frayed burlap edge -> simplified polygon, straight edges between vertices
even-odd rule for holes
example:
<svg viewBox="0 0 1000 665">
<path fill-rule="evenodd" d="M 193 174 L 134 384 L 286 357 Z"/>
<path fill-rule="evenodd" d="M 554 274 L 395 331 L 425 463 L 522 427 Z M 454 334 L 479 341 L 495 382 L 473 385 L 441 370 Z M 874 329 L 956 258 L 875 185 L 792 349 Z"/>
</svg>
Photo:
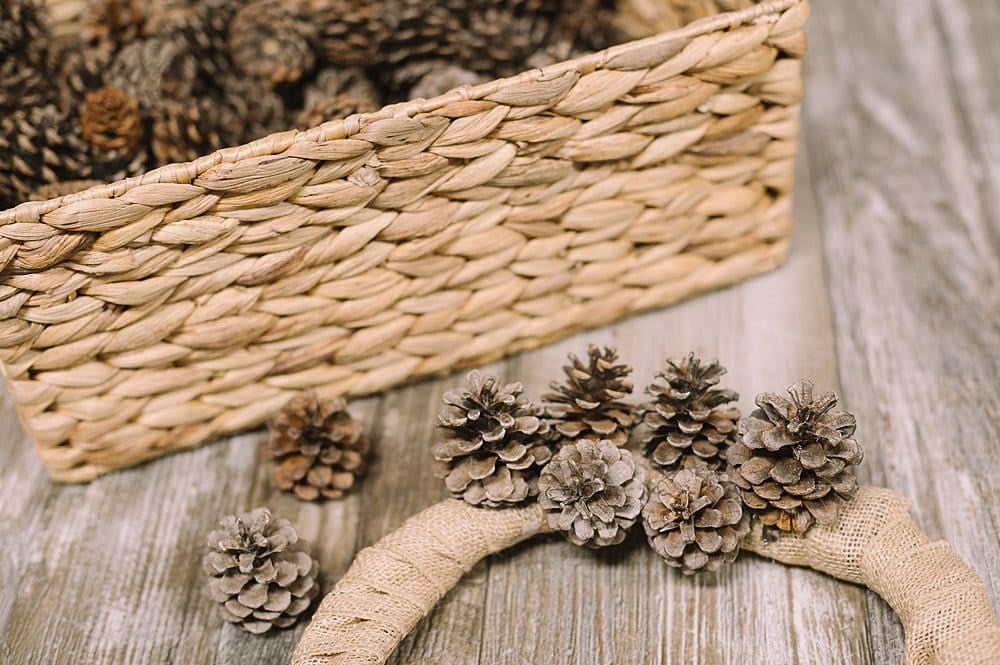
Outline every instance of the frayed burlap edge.
<svg viewBox="0 0 1000 665">
<path fill-rule="evenodd" d="M 1000 663 L 1000 626 L 981 581 L 946 542 L 931 542 L 908 515 L 909 501 L 887 489 L 864 487 L 843 507 L 837 524 L 830 527 L 815 526 L 805 536 L 785 535 L 765 543 L 759 526 L 750 536 L 744 548 L 785 564 L 805 566 L 872 589 L 888 602 L 900 617 L 906 636 L 907 665 L 988 665 Z M 491 510 L 472 507 L 451 499 L 417 514 L 376 544 L 361 551 L 347 573 L 323 601 L 293 654 L 293 665 L 372 665 L 384 663 L 400 641 L 435 604 L 480 559 L 548 529 L 538 504 L 519 509 Z"/>
</svg>

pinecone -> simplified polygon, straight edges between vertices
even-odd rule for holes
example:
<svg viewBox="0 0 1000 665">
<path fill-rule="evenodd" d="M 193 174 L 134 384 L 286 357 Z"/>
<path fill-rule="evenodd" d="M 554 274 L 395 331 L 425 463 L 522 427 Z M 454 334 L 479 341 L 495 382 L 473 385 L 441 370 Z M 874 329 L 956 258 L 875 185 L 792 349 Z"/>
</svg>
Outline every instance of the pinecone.
<svg viewBox="0 0 1000 665">
<path fill-rule="evenodd" d="M 384 0 L 313 0 L 310 7 L 310 15 L 313 23 L 318 26 L 318 40 L 319 50 L 324 60 L 334 65 L 369 65 L 377 59 L 382 45 L 391 34 L 387 16 L 383 17 Z"/>
<path fill-rule="evenodd" d="M 476 85 L 486 81 L 486 77 L 463 67 L 440 60 L 429 60 L 401 66 L 394 74 L 396 81 L 395 85 L 401 89 L 409 88 L 407 98 L 423 98 L 428 99 L 443 94 L 463 85 Z"/>
<path fill-rule="evenodd" d="M 318 39 L 318 32 L 314 24 L 310 22 L 305 3 L 282 0 L 254 0 L 235 13 L 229 34 L 230 56 L 237 67 L 247 75 L 271 87 L 300 80 L 315 64 L 315 44 Z"/>
<path fill-rule="evenodd" d="M 149 34 L 182 45 L 196 57 L 202 86 L 212 90 L 222 86 L 224 81 L 233 77 L 233 66 L 229 55 L 228 28 L 240 3 L 238 0 L 192 0 L 188 3 L 176 5 L 168 3 L 158 4 L 150 9 L 151 14 L 147 22 Z"/>
<path fill-rule="evenodd" d="M 285 115 L 281 98 L 273 91 L 250 79 L 231 77 L 224 80 L 224 88 L 209 95 L 197 96 L 182 100 L 165 100 L 152 122 L 152 150 L 157 165 L 193 160 L 225 147 L 242 144 L 265 136 L 284 125 Z"/>
<path fill-rule="evenodd" d="M 645 450 L 655 465 L 670 469 L 704 466 L 717 469 L 722 465 L 727 448 L 734 443 L 740 412 L 730 404 L 738 399 L 738 394 L 732 390 L 715 388 L 726 370 L 716 361 L 706 363 L 691 353 L 685 360 L 668 360 L 665 370 L 657 374 L 666 384 L 652 383 L 646 391 L 655 398 L 644 408 L 643 422 L 649 432 L 644 439 Z"/>
<path fill-rule="evenodd" d="M 333 119 L 344 118 L 352 114 L 372 112 L 378 110 L 378 92 L 363 70 L 358 67 L 345 67 L 341 68 L 329 67 L 320 71 L 314 80 L 304 90 L 304 108 L 296 115 L 295 126 L 304 130 Z"/>
<path fill-rule="evenodd" d="M 557 43 L 561 41 L 570 41 L 578 52 L 589 52 L 601 50 L 627 39 L 625 33 L 616 26 L 617 6 L 615 0 L 574 0 L 573 9 L 560 11 L 554 19 L 551 30 L 546 40 L 547 43 Z"/>
<path fill-rule="evenodd" d="M 10 113 L 17 109 L 34 107 L 47 102 L 52 82 L 48 74 L 47 62 L 49 37 L 44 22 L 44 15 L 41 3 L 34 0 L 0 0 L 0 114 Z"/>
<path fill-rule="evenodd" d="M 684 574 L 718 570 L 724 564 L 733 562 L 738 554 L 741 540 L 750 531 L 750 517 L 743 509 L 738 487 L 725 476 L 705 467 L 680 470 L 661 479 L 653 489 L 642 513 L 644 527 L 651 547 L 671 566 L 681 568 Z"/>
<path fill-rule="evenodd" d="M 219 603 L 224 619 L 252 633 L 263 633 L 274 627 L 284 628 L 293 625 L 305 612 L 320 590 L 317 580 L 318 564 L 310 555 L 306 546 L 288 520 L 280 518 L 274 520 L 267 508 L 257 508 L 249 512 L 225 517 L 218 528 L 208 535 L 208 549 L 202 565 L 209 576 L 208 588 L 211 598 Z"/>
<path fill-rule="evenodd" d="M 625 445 L 633 422 L 631 406 L 620 400 L 633 391 L 633 384 L 629 376 L 632 370 L 627 364 L 616 364 L 618 358 L 617 349 L 589 345 L 587 361 L 582 361 L 574 354 L 568 355 L 571 364 L 563 367 L 567 380 L 563 385 L 553 381 L 549 386 L 554 392 L 543 395 L 543 400 L 554 434 L 561 445 L 571 444 L 580 439 L 607 439 L 619 446 Z"/>
<path fill-rule="evenodd" d="M 102 47 L 89 47 L 82 49 L 66 49 L 60 53 L 56 67 L 58 74 L 58 106 L 63 109 L 76 109 L 82 107 L 84 100 L 88 94 L 104 86 L 104 77 L 114 55 L 110 49 Z"/>
<path fill-rule="evenodd" d="M 82 107 L 80 121 L 83 138 L 98 148 L 105 150 L 112 150 L 120 148 L 133 148 L 142 140 L 144 129 L 138 103 L 121 89 L 104 87 L 87 94 Z"/>
<path fill-rule="evenodd" d="M 857 489 L 854 465 L 861 463 L 863 452 L 853 436 L 856 426 L 853 414 L 833 409 L 838 398 L 830 391 L 814 399 L 812 382 L 801 380 L 788 389 L 791 400 L 772 393 L 762 393 L 754 400 L 759 408 L 739 423 L 739 430 L 742 440 L 731 447 L 728 460 L 733 468 L 732 476 L 742 491 L 743 501 L 760 519 L 763 524 L 786 531 L 805 532 L 815 523 L 831 524 L 837 521 L 840 502 L 853 496 Z"/>
<path fill-rule="evenodd" d="M 81 27 L 81 36 L 85 44 L 106 46 L 113 50 L 117 50 L 127 44 L 140 38 L 146 33 L 147 3 L 136 0 L 87 0 Z"/>
<path fill-rule="evenodd" d="M 444 405 L 439 415 L 439 426 L 451 431 L 452 437 L 434 447 L 433 454 L 437 463 L 437 476 L 445 479 L 445 484 L 452 495 L 474 505 L 500 507 L 519 503 L 538 493 L 537 480 L 540 470 L 551 458 L 551 450 L 545 442 L 547 427 L 541 418 L 542 410 L 520 395 L 524 390 L 521 382 L 501 386 L 497 376 L 482 377 L 479 371 L 474 370 L 468 374 L 466 390 L 446 392 L 443 399 Z"/>
<path fill-rule="evenodd" d="M 195 86 L 199 70 L 199 60 L 186 40 L 167 36 L 158 36 L 130 43 L 117 53 L 112 60 L 105 77 L 105 85 L 120 88 L 137 101 L 144 115 L 151 116 L 170 100 L 182 100 L 190 98 Z"/>
<path fill-rule="evenodd" d="M 349 415 L 343 398 L 320 399 L 315 393 L 310 392 L 298 395 L 268 421 L 268 454 L 275 461 L 274 482 L 278 488 L 292 492 L 301 500 L 338 499 L 351 489 L 366 470 L 366 458 L 369 451 L 369 441 L 362 431 L 362 424 Z"/>
<path fill-rule="evenodd" d="M 574 444 L 563 447 L 542 470 L 538 483 L 540 504 L 547 514 L 550 527 L 559 529 L 573 544 L 595 548 L 619 544 L 624 540 L 627 532 L 636 522 L 646 498 L 645 475 L 644 469 L 636 464 L 630 451 L 621 449 L 613 442 L 606 440 L 596 442 L 582 438 Z"/>
</svg>

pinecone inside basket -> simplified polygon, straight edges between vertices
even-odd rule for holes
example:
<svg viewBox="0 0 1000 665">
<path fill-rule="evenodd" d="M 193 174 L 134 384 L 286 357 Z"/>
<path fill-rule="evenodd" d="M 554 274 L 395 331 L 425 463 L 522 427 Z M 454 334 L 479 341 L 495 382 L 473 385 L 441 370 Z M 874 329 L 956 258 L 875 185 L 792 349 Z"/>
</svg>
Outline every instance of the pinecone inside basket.
<svg viewBox="0 0 1000 665">
<path fill-rule="evenodd" d="M 621 400 L 632 392 L 633 384 L 629 376 L 633 370 L 629 365 L 617 363 L 618 353 L 614 348 L 589 345 L 586 360 L 582 360 L 573 354 L 569 355 L 570 364 L 563 368 L 567 379 L 562 384 L 554 382 L 550 386 L 553 391 L 543 396 L 543 402 L 553 429 L 561 445 L 571 444 L 580 439 L 609 440 L 620 447 L 626 443 L 633 422 L 632 407 Z"/>
<path fill-rule="evenodd" d="M 252 633 L 265 633 L 273 627 L 284 628 L 293 625 L 303 614 L 319 592 L 317 580 L 318 564 L 310 555 L 306 546 L 287 519 L 274 519 L 267 508 L 257 508 L 249 512 L 225 517 L 216 530 L 211 531 L 208 537 L 208 549 L 202 565 L 209 576 L 208 589 L 212 599 L 218 602 L 224 619 Z"/>
<path fill-rule="evenodd" d="M 636 523 L 646 497 L 645 470 L 636 464 L 630 452 L 607 440 L 597 442 L 582 438 L 574 444 L 564 446 L 542 470 L 539 480 L 539 503 L 546 512 L 550 526 L 561 531 L 573 544 L 595 548 L 619 544 L 624 540 L 628 530 Z"/>
<path fill-rule="evenodd" d="M 731 403 L 739 398 L 735 391 L 715 387 L 726 370 L 716 361 L 706 363 L 691 353 L 683 360 L 668 360 L 665 369 L 656 375 L 664 382 L 651 384 L 646 390 L 654 399 L 644 408 L 643 423 L 648 432 L 643 441 L 647 452 L 655 465 L 669 469 L 703 466 L 715 469 L 721 468 L 728 447 L 734 442 L 740 413 Z"/>
<path fill-rule="evenodd" d="M 738 555 L 740 542 L 750 529 L 750 518 L 741 504 L 739 488 L 724 475 L 707 468 L 680 469 L 661 479 L 653 489 L 642 513 L 644 527 L 651 547 L 671 566 L 681 568 L 684 574 L 718 570 L 723 564 L 733 562 Z"/>
<path fill-rule="evenodd" d="M 854 466 L 862 461 L 863 453 L 853 436 L 856 426 L 853 414 L 834 409 L 838 399 L 831 391 L 814 398 L 812 382 L 801 380 L 788 389 L 791 400 L 772 393 L 761 393 L 756 399 L 757 409 L 740 422 L 739 430 L 742 440 L 730 449 L 729 457 L 734 479 L 741 489 L 744 503 L 758 516 L 762 523 L 785 531 L 804 532 L 815 523 L 827 525 L 836 522 L 840 504 L 854 495 L 858 488 Z"/>
<path fill-rule="evenodd" d="M 279 488 L 293 493 L 302 500 L 333 499 L 339 498 L 354 487 L 356 480 L 366 471 L 366 459 L 370 447 L 368 438 L 362 433 L 362 424 L 347 413 L 345 399 L 338 397 L 327 399 L 319 398 L 315 393 L 307 392 L 296 396 L 280 411 L 268 421 L 268 454 L 274 461 L 274 483 Z"/>
<path fill-rule="evenodd" d="M 543 411 L 522 395 L 522 383 L 501 384 L 497 376 L 484 377 L 476 369 L 468 374 L 466 389 L 447 392 L 443 398 L 444 405 L 438 417 L 439 426 L 449 431 L 450 437 L 434 447 L 433 454 L 437 464 L 436 472 L 452 495 L 474 505 L 501 507 L 520 503 L 538 493 L 538 474 L 553 454 L 546 441 L 547 425 L 541 417 Z"/>
</svg>

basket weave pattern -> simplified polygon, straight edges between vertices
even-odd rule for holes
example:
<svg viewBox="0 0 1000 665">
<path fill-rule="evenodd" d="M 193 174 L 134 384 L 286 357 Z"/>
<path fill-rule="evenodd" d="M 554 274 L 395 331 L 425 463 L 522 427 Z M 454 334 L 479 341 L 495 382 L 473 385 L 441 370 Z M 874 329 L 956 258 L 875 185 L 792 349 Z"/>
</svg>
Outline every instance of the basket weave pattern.
<svg viewBox="0 0 1000 665">
<path fill-rule="evenodd" d="M 694 22 L 679 30 L 506 79 L 329 123 L 304 133 L 290 132 L 60 199 L 24 204 L 0 215 L 0 360 L 22 420 L 54 478 L 77 482 L 226 433 L 257 425 L 299 390 L 316 387 L 323 394 L 367 394 L 416 377 L 476 364 L 771 269 L 786 255 L 807 2 L 776 0 Z"/>
</svg>

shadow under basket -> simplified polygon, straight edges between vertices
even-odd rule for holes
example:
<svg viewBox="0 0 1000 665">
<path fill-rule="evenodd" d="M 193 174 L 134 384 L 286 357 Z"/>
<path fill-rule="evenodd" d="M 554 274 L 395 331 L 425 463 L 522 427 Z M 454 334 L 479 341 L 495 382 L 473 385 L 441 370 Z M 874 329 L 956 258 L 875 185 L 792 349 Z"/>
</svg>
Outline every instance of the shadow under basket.
<svg viewBox="0 0 1000 665">
<path fill-rule="evenodd" d="M 77 482 L 261 423 L 298 391 L 314 388 L 324 395 L 372 393 L 418 377 L 472 366 L 775 268 L 786 254 L 808 4 L 803 0 L 719 4 L 749 7 L 696 20 L 678 29 L 509 78 L 324 124 L 306 132 L 288 132 L 80 193 L 0 211 L 0 360 L 20 417 L 54 479 Z"/>
</svg>

